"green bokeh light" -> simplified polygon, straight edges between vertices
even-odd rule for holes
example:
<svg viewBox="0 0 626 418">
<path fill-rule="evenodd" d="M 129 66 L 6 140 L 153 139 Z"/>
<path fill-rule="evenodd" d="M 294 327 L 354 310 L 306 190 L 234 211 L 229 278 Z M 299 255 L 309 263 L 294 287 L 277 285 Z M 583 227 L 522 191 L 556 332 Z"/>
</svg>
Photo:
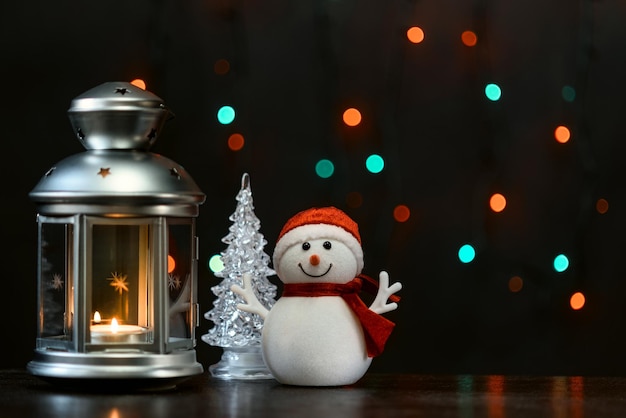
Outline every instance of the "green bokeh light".
<svg viewBox="0 0 626 418">
<path fill-rule="evenodd" d="M 383 170 L 385 164 L 383 158 L 379 155 L 375 154 L 371 154 L 366 160 L 366 166 L 367 170 L 374 174 L 379 173 Z"/>
<path fill-rule="evenodd" d="M 209 258 L 207 265 L 209 269 L 210 270 L 214 273 L 216 273 L 224 269 L 224 266 L 220 254 L 215 254 Z"/>
<path fill-rule="evenodd" d="M 488 99 L 492 101 L 496 101 L 500 99 L 502 94 L 501 89 L 497 84 L 491 83 L 486 85 L 485 90 L 485 94 Z"/>
<path fill-rule="evenodd" d="M 562 88 L 562 96 L 564 100 L 568 102 L 572 102 L 575 100 L 576 92 L 574 88 L 571 86 L 567 85 Z"/>
<path fill-rule="evenodd" d="M 334 172 L 334 165 L 330 160 L 326 159 L 322 159 L 317 162 L 315 169 L 316 173 L 319 177 L 324 178 L 328 178 L 332 176 Z"/>
<path fill-rule="evenodd" d="M 458 252 L 458 256 L 459 260 L 463 263 L 469 263 L 473 261 L 476 255 L 475 250 L 473 246 L 469 244 L 463 244 L 465 245 L 461 246 Z"/>
<path fill-rule="evenodd" d="M 569 266 L 569 260 L 567 256 L 563 254 L 558 254 L 555 258 L 553 262 L 553 266 L 556 271 L 559 272 L 564 272 Z"/>
<path fill-rule="evenodd" d="M 223 106 L 218 110 L 217 114 L 217 118 L 220 123 L 225 125 L 229 124 L 233 122 L 235 118 L 235 111 L 233 107 L 226 105 L 227 106 Z"/>
</svg>

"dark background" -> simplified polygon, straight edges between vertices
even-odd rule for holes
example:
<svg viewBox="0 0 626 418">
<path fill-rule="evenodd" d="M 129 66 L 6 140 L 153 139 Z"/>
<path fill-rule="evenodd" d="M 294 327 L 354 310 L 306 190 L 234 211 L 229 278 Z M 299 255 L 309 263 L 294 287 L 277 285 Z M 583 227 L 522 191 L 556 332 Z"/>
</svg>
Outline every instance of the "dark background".
<svg viewBox="0 0 626 418">
<path fill-rule="evenodd" d="M 208 196 L 197 221 L 200 246 L 198 293 L 202 313 L 211 309 L 214 297 L 209 288 L 219 282 L 205 265 L 209 257 L 226 249 L 220 239 L 227 234 L 243 172 L 250 173 L 255 209 L 271 255 L 279 229 L 292 214 L 312 206 L 333 205 L 344 209 L 359 223 L 365 255 L 365 272 L 374 276 L 383 269 L 403 285 L 399 310 L 384 315 L 398 324 L 382 356 L 375 359 L 370 371 L 432 373 L 625 374 L 626 288 L 624 222 L 624 100 L 626 93 L 626 4 L 616 1 L 509 1 L 307 0 L 295 1 L 165 0 L 51 1 L 3 2 L 0 8 L 0 63 L 3 164 L 2 238 L 5 258 L 0 312 L 3 324 L 1 368 L 23 367 L 31 358 L 35 340 L 36 262 L 36 211 L 27 194 L 53 164 L 84 149 L 72 134 L 66 112 L 73 98 L 104 82 L 143 79 L 176 115 L 151 150 L 182 164 Z M 206 368 L 219 360 L 222 350 L 198 339 L 214 325 L 204 319 L 197 331 L 199 360 Z M 372 175 L 363 168 L 366 155 L 380 153 L 387 162 L 382 174 Z M 364 121 L 353 129 L 342 124 L 340 115 L 347 107 L 359 107 Z M 234 106 L 238 116 L 232 125 L 219 125 L 214 114 L 224 103 Z M 317 177 L 313 167 L 320 158 L 331 158 L 337 171 L 329 180 Z M 509 199 L 506 210 L 497 214 L 488 210 L 488 197 L 497 190 Z M 460 264 L 456 250 L 468 241 L 478 249 L 474 263 Z M 413 214 L 406 223 L 395 223 L 391 212 L 397 204 L 408 204 Z M 231 132 L 242 132 L 247 142 L 240 152 L 229 151 L 226 141 Z M 485 99 L 484 85 L 498 82 L 504 94 L 497 103 Z M 420 45 L 407 42 L 406 29 L 419 25 L 427 35 Z M 568 125 L 573 139 L 561 145 L 552 138 L 555 126 Z M 570 256 L 570 269 L 558 274 L 551 262 L 561 252 Z M 574 291 L 583 291 L 588 301 L 576 312 L 568 304 Z M 478 33 L 477 47 L 463 46 L 459 35 L 467 29 Z M 230 72 L 218 75 L 213 67 L 220 58 L 230 61 Z M 509 291 L 509 279 L 518 274 L 524 281 L 520 292 Z M 347 205 L 350 192 L 360 192 L 364 200 L 358 208 Z M 594 204 L 600 197 L 609 201 L 609 212 L 599 215 Z M 575 88 L 576 99 L 570 103 L 561 96 L 564 85 Z"/>
</svg>

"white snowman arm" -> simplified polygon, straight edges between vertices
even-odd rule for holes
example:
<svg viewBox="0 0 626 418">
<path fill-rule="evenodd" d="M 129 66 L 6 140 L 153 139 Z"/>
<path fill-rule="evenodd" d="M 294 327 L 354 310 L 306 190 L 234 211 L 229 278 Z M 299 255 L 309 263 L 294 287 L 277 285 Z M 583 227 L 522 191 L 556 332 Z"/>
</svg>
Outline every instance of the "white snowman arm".
<svg viewBox="0 0 626 418">
<path fill-rule="evenodd" d="M 243 273 L 243 280 L 244 288 L 243 288 L 236 284 L 231 286 L 232 291 L 240 296 L 245 300 L 246 304 L 238 304 L 237 308 L 244 311 L 259 315 L 264 320 L 269 311 L 260 303 L 253 290 L 251 281 L 252 281 L 251 275 L 248 273 Z"/>
<path fill-rule="evenodd" d="M 397 282 L 390 286 L 389 285 L 389 276 L 387 272 L 381 271 L 379 275 L 379 288 L 375 299 L 369 308 L 371 310 L 379 314 L 389 312 L 397 309 L 397 302 L 386 303 L 390 296 L 401 290 L 402 286 L 400 282 Z"/>
</svg>

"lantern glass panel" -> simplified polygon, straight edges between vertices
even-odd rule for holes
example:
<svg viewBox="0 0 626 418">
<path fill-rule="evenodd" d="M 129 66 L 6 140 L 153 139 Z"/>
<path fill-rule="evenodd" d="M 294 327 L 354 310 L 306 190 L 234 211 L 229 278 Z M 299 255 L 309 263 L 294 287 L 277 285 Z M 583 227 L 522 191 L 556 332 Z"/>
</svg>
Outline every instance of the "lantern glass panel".
<svg viewBox="0 0 626 418">
<path fill-rule="evenodd" d="M 153 336 L 151 329 L 153 319 L 150 314 L 152 303 L 150 295 L 152 281 L 148 279 L 153 273 L 151 267 L 151 224 L 93 224 L 91 240 L 92 252 L 91 279 L 91 324 L 90 329 L 91 343 L 151 343 Z"/>
<path fill-rule="evenodd" d="M 191 297 L 195 293 L 194 284 L 192 279 L 195 267 L 195 258 L 193 252 L 194 244 L 193 222 L 189 221 L 178 221 L 168 219 L 168 275 L 167 286 L 169 305 L 169 314 L 170 322 L 168 343 L 174 343 L 181 341 L 189 342 L 193 335 L 195 327 L 192 308 L 195 304 Z"/>
<path fill-rule="evenodd" d="M 69 349 L 72 339 L 72 317 L 73 285 L 72 280 L 71 259 L 73 243 L 73 226 L 70 219 L 59 219 L 39 217 L 39 233 L 38 312 L 38 332 L 37 347 L 55 347 L 61 349 Z"/>
</svg>

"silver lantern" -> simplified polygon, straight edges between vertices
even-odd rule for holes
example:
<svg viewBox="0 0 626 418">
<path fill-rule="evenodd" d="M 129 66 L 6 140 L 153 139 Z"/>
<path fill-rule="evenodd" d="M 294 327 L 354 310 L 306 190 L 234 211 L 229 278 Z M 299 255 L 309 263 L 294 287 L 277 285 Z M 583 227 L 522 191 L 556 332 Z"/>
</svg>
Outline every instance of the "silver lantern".
<svg viewBox="0 0 626 418">
<path fill-rule="evenodd" d="M 74 132 L 86 151 L 65 158 L 50 169 L 29 194 L 38 211 L 37 333 L 34 357 L 27 365 L 29 372 L 53 383 L 79 387 L 155 389 L 173 388 L 182 380 L 203 372 L 203 367 L 196 359 L 195 329 L 199 324 L 199 309 L 197 301 L 197 270 L 198 248 L 195 220 L 205 196 L 182 166 L 165 157 L 148 151 L 167 120 L 173 116 L 156 95 L 126 82 L 106 82 L 73 99 L 68 113 Z"/>
</svg>

